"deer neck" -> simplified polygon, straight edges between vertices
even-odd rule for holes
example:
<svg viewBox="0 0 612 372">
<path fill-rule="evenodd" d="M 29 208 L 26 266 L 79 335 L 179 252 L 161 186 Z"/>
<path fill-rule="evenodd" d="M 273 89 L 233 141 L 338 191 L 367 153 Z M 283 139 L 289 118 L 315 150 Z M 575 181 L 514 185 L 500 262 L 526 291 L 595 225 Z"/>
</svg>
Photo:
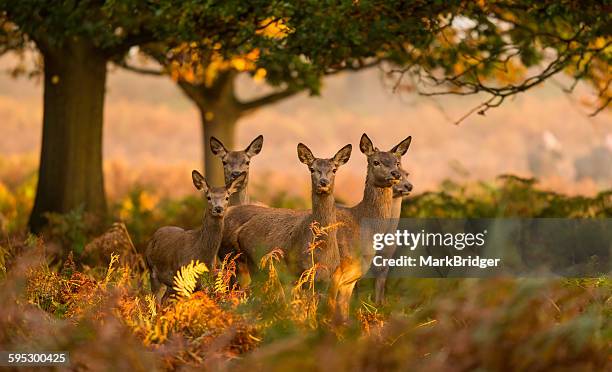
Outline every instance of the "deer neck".
<svg viewBox="0 0 612 372">
<path fill-rule="evenodd" d="M 338 248 L 338 243 L 337 239 L 336 228 L 332 228 L 327 234 L 318 238 L 324 242 L 320 249 L 316 250 L 315 257 L 316 262 L 322 263 L 324 267 L 328 267 L 323 272 L 317 275 L 318 279 L 324 278 L 330 276 L 331 272 L 326 271 L 339 265 L 340 255 Z M 336 211 L 335 200 L 333 190 L 328 194 L 319 194 L 312 190 L 312 212 L 310 222 L 317 221 L 321 227 L 326 227 L 336 223 Z"/>
<path fill-rule="evenodd" d="M 245 205 L 250 204 L 250 202 L 248 194 L 248 181 L 246 178 L 245 180 L 242 187 L 237 191 L 230 196 L 229 205 L 232 206 Z"/>
<path fill-rule="evenodd" d="M 402 202 L 403 198 L 401 196 L 399 197 L 394 197 L 392 200 L 391 214 L 391 218 L 397 219 L 400 218 L 401 212 Z"/>
<path fill-rule="evenodd" d="M 199 246 L 202 248 L 205 255 L 209 255 L 212 257 L 205 257 L 206 261 L 213 260 L 216 255 L 222 239 L 222 232 L 224 225 L 224 218 L 212 216 L 208 211 L 206 211 L 200 231 L 199 238 Z"/>
<path fill-rule="evenodd" d="M 312 220 L 319 222 L 323 228 L 324 227 L 336 223 L 336 216 L 335 199 L 333 193 L 333 191 L 328 194 L 322 194 L 316 193 L 313 189 L 312 194 Z"/>
<path fill-rule="evenodd" d="M 393 194 L 392 187 L 376 187 L 369 177 L 366 180 L 363 199 L 356 208 L 360 218 L 392 218 L 392 212 Z"/>
</svg>

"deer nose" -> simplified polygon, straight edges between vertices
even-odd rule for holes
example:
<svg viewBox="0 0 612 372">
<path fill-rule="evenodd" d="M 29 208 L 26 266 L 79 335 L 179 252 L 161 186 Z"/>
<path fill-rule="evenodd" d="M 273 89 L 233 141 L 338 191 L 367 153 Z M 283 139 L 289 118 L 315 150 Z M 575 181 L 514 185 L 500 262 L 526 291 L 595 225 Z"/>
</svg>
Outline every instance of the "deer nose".
<svg viewBox="0 0 612 372">
<path fill-rule="evenodd" d="M 405 185 L 405 189 L 408 191 L 412 191 L 413 187 L 413 185 L 409 183 Z"/>
<path fill-rule="evenodd" d="M 242 173 L 238 171 L 235 171 L 231 172 L 231 178 L 234 179 L 238 178 L 241 174 Z"/>
<path fill-rule="evenodd" d="M 223 212 L 224 208 L 219 206 L 217 206 L 213 208 L 214 212 L 219 214 Z"/>
<path fill-rule="evenodd" d="M 329 186 L 330 183 L 329 180 L 325 179 L 321 179 L 319 182 L 319 184 L 321 187 L 325 187 Z"/>
<path fill-rule="evenodd" d="M 401 177 L 401 173 L 398 171 L 395 170 L 391 172 L 392 177 L 397 180 L 399 180 Z"/>
</svg>

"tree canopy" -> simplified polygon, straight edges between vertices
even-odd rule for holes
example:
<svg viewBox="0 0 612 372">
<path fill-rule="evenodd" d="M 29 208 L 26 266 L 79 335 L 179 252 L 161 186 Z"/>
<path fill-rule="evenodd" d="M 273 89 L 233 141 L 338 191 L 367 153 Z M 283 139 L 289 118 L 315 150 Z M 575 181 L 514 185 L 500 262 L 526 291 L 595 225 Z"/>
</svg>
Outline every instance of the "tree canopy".
<svg viewBox="0 0 612 372">
<path fill-rule="evenodd" d="M 24 46 L 17 30 L 40 43 L 57 44 L 73 36 L 85 37 L 119 61 L 129 47 L 164 41 L 167 49 L 157 52 L 157 58 L 176 65 L 175 57 L 184 57 L 185 53 L 176 53 L 178 46 L 184 52 L 186 44 L 199 51 L 199 59 L 190 61 L 207 66 L 206 73 L 210 86 L 212 78 L 210 66 L 215 64 L 217 71 L 238 65 L 220 66 L 221 56 L 230 59 L 257 51 L 250 71 L 274 85 L 292 86 L 294 90 L 308 89 L 313 94 L 319 93 L 321 77 L 334 71 L 359 68 L 383 61 L 389 62 L 387 71 L 398 78 L 398 85 L 410 85 L 425 95 L 488 93 L 496 97 L 488 105 L 496 105 L 507 96 L 522 92 L 563 70 L 577 81 L 584 80 L 594 85 L 600 99 L 598 108 L 606 107 L 610 100 L 609 65 L 611 56 L 612 2 L 567 0 L 561 1 L 509 1 L 505 0 L 453 1 L 426 0 L 418 1 L 249 1 L 180 1 L 166 0 L 151 2 L 134 1 L 28 1 L 0 0 L 0 8 L 4 9 L 0 39 L 2 51 Z M 283 37 L 274 37 L 274 27 Z"/>
<path fill-rule="evenodd" d="M 306 86 L 316 93 L 319 86 L 317 77 L 333 71 L 354 68 L 377 62 L 385 62 L 385 69 L 398 87 L 413 89 L 423 95 L 488 93 L 489 97 L 477 110 L 482 113 L 501 104 L 505 98 L 525 91 L 559 73 L 566 72 L 575 82 L 566 88 L 570 91 L 580 79 L 590 83 L 597 92 L 598 102 L 594 103 L 596 113 L 608 106 L 612 95 L 610 67 L 612 56 L 612 14 L 610 1 L 482 1 L 388 1 L 326 2 L 323 7 L 319 2 L 305 2 L 294 8 L 288 18 L 289 36 L 280 43 L 272 43 L 268 52 L 262 52 L 259 61 L 268 71 L 267 78 L 273 84 L 287 83 L 286 76 L 296 77 L 288 83 Z"/>
<path fill-rule="evenodd" d="M 0 0 L 1 40 L 3 44 L 0 51 L 19 50 L 34 44 L 42 56 L 44 77 L 43 136 L 36 198 L 29 225 L 35 232 L 45 225 L 47 213 L 66 213 L 77 208 L 104 217 L 107 212 L 102 169 L 102 132 L 107 63 L 122 58 L 133 46 L 162 41 L 171 46 L 186 42 L 215 45 L 223 55 L 238 54 L 253 49 L 250 45 L 256 38 L 264 20 L 275 14 L 272 1 L 185 1 L 165 0 L 144 2 L 132 0 L 120 1 L 82 1 Z"/>
</svg>

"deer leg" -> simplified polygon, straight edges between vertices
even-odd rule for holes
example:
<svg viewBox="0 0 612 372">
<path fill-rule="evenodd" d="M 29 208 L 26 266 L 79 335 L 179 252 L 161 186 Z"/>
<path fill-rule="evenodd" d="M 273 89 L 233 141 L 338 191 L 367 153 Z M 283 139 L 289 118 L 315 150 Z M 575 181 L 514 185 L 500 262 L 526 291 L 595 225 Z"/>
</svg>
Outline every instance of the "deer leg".
<svg viewBox="0 0 612 372">
<path fill-rule="evenodd" d="M 380 276 L 376 277 L 375 282 L 375 302 L 377 305 L 381 305 L 384 301 L 385 293 L 386 279 L 386 275 L 382 276 Z"/>
<path fill-rule="evenodd" d="M 342 266 L 338 266 L 334 271 L 331 278 L 330 286 L 328 290 L 328 306 L 332 314 L 336 312 L 337 301 L 340 285 L 341 284 L 343 271 L 342 270 Z"/>
<path fill-rule="evenodd" d="M 237 263 L 237 281 L 241 288 L 245 288 L 249 286 L 252 281 L 248 264 L 247 262 L 239 261 Z"/>
<path fill-rule="evenodd" d="M 171 295 L 175 293 L 170 287 L 166 286 L 166 288 L 163 296 L 161 299 L 161 304 L 164 305 L 166 304 Z"/>
<path fill-rule="evenodd" d="M 336 320 L 341 323 L 345 323 L 348 321 L 350 301 L 355 285 L 361 276 L 361 266 L 359 262 L 348 259 L 341 263 L 340 267 L 334 272 L 330 294 L 330 307 L 334 314 Z"/>
<path fill-rule="evenodd" d="M 375 303 L 380 306 L 384 301 L 385 297 L 386 283 L 390 268 L 387 266 L 385 266 L 381 269 L 377 270 L 375 281 Z M 397 248 L 394 244 L 393 246 L 387 247 L 382 253 L 384 258 L 390 258 L 394 257 Z"/>
<path fill-rule="evenodd" d="M 349 318 L 350 301 L 351 301 L 353 291 L 357 280 L 352 281 L 354 282 L 347 283 L 340 288 L 338 296 L 337 304 L 337 310 L 335 316 L 337 322 L 341 324 L 347 323 Z"/>
<path fill-rule="evenodd" d="M 150 285 L 152 294 L 158 299 L 158 295 L 161 287 L 161 283 L 158 278 L 156 273 L 153 269 L 150 273 Z"/>
</svg>

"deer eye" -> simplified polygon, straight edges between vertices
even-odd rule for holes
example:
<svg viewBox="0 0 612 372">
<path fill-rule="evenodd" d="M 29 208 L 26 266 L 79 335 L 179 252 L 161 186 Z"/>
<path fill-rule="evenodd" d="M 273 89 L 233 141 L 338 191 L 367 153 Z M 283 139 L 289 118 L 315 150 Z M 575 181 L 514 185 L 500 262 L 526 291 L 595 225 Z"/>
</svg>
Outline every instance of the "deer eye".
<svg viewBox="0 0 612 372">
<path fill-rule="evenodd" d="M 374 166 L 379 166 L 380 164 L 380 162 L 375 160 L 373 163 Z"/>
<path fill-rule="evenodd" d="M 226 195 L 225 200 L 228 201 L 229 199 L 228 195 L 227 197 Z"/>
<path fill-rule="evenodd" d="M 337 169 L 333 169 L 332 172 L 335 173 L 337 172 Z"/>
</svg>

